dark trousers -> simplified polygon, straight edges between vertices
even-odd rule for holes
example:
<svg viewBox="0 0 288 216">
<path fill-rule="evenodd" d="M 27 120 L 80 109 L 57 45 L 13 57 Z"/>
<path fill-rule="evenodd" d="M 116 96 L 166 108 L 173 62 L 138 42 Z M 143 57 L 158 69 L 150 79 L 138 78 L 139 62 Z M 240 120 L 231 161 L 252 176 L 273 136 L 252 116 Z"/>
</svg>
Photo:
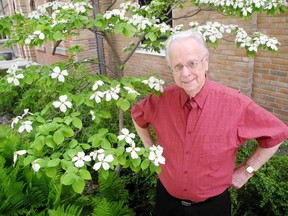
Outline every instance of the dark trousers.
<svg viewBox="0 0 288 216">
<path fill-rule="evenodd" d="M 207 201 L 191 204 L 191 206 L 186 206 L 181 204 L 181 200 L 175 198 L 170 195 L 166 190 L 160 181 L 158 180 L 156 191 L 156 200 L 155 215 L 158 216 L 231 216 L 231 205 L 230 194 L 228 190 L 217 196 L 212 198 Z"/>
</svg>

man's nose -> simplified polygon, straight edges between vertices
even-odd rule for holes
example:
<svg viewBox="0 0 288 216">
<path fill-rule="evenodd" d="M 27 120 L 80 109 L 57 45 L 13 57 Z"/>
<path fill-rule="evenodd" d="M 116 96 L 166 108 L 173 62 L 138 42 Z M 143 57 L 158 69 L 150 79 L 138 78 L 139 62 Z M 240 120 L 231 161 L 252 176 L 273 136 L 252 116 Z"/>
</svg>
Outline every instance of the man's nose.
<svg viewBox="0 0 288 216">
<path fill-rule="evenodd" d="M 184 64 L 182 71 L 182 76 L 187 76 L 191 75 L 191 70 L 185 65 Z"/>
</svg>

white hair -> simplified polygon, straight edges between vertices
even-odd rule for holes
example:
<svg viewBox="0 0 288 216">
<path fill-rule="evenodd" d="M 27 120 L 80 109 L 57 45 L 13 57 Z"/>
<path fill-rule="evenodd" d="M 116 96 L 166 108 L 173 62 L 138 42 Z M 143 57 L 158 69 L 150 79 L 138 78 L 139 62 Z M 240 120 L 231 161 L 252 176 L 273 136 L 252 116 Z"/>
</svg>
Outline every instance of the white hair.
<svg viewBox="0 0 288 216">
<path fill-rule="evenodd" d="M 194 30 L 190 29 L 191 30 L 188 30 L 176 33 L 172 35 L 166 40 L 165 45 L 165 52 L 167 63 L 170 64 L 170 58 L 169 53 L 171 45 L 175 42 L 178 42 L 184 39 L 186 39 L 190 38 L 196 40 L 199 44 L 201 48 L 202 48 L 205 55 L 209 56 L 209 50 L 208 50 L 206 42 L 203 37 L 202 34 Z"/>
</svg>

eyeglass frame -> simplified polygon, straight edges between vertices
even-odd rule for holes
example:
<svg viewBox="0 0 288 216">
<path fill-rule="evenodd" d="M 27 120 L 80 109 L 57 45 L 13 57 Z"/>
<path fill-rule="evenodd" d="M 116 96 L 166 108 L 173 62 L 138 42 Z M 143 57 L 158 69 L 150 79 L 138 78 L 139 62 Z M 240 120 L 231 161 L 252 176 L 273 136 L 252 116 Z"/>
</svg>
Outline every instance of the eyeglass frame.
<svg viewBox="0 0 288 216">
<path fill-rule="evenodd" d="M 178 74 L 180 74 L 183 70 L 185 66 L 189 71 L 192 71 L 198 68 L 198 66 L 202 63 L 206 56 L 205 56 L 199 61 L 192 61 L 189 63 L 185 65 L 180 65 L 182 66 L 182 68 L 178 70 L 175 70 L 175 67 L 177 66 L 181 66 L 179 65 L 177 65 L 173 67 L 172 69 L 173 73 Z M 191 63 L 195 64 L 195 67 L 194 65 L 192 69 L 191 66 L 188 65 Z"/>
</svg>

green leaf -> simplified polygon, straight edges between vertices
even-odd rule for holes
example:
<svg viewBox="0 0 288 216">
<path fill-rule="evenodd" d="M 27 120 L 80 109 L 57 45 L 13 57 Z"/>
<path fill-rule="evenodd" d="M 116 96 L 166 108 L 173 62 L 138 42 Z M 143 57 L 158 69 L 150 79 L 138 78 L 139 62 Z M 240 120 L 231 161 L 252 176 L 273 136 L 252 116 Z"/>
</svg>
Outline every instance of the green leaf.
<svg viewBox="0 0 288 216">
<path fill-rule="evenodd" d="M 75 20 L 74 25 L 77 29 L 81 29 L 83 25 L 83 24 L 80 20 L 76 19 L 78 20 Z"/>
<path fill-rule="evenodd" d="M 63 143 L 64 139 L 65 138 L 60 130 L 57 130 L 53 135 L 53 139 L 56 144 L 58 145 L 62 143 Z"/>
<path fill-rule="evenodd" d="M 80 118 L 74 117 L 72 123 L 76 128 L 81 129 L 82 127 L 82 122 Z"/>
<path fill-rule="evenodd" d="M 72 173 L 68 173 L 66 172 L 61 178 L 61 183 L 65 185 L 69 185 L 73 184 L 75 180 L 78 176 L 76 174 Z"/>
<path fill-rule="evenodd" d="M 69 149 L 67 152 L 68 156 L 72 159 L 77 153 L 78 152 L 74 149 Z"/>
<path fill-rule="evenodd" d="M 44 135 L 49 135 L 49 131 L 47 127 L 45 126 L 47 125 L 40 125 L 38 128 L 39 132 Z"/>
<path fill-rule="evenodd" d="M 132 163 L 134 167 L 138 167 L 141 163 L 141 159 L 139 157 L 136 159 L 131 159 Z"/>
<path fill-rule="evenodd" d="M 26 157 L 25 157 L 23 161 L 23 165 L 26 166 L 30 164 L 31 162 L 35 160 L 35 156 L 30 155 Z"/>
<path fill-rule="evenodd" d="M 52 135 L 48 135 L 45 140 L 46 145 L 51 148 L 54 148 L 56 145 L 56 143 L 55 143 Z"/>
<path fill-rule="evenodd" d="M 64 121 L 66 125 L 69 125 L 73 120 L 73 118 L 69 116 L 65 117 L 65 120 Z"/>
<path fill-rule="evenodd" d="M 33 80 L 34 79 L 30 76 L 26 76 L 25 79 L 25 83 L 26 83 L 30 85 L 32 84 Z"/>
<path fill-rule="evenodd" d="M 56 159 L 49 160 L 47 166 L 48 167 L 54 167 L 58 166 L 59 162 L 60 164 L 60 159 L 58 158 L 54 158 Z"/>
<path fill-rule="evenodd" d="M 109 175 L 109 171 L 108 170 L 104 170 L 104 169 L 100 171 L 101 176 L 105 179 L 107 180 L 107 179 Z"/>
<path fill-rule="evenodd" d="M 101 141 L 101 145 L 103 149 L 111 149 L 111 145 L 109 141 L 105 138 L 102 138 Z"/>
<path fill-rule="evenodd" d="M 83 149 L 87 150 L 91 148 L 91 146 L 89 144 L 85 143 L 81 143 L 81 145 L 80 145 Z"/>
<path fill-rule="evenodd" d="M 126 99 L 130 101 L 134 101 L 137 97 L 137 95 L 133 93 L 129 93 L 126 97 Z"/>
<path fill-rule="evenodd" d="M 78 172 L 78 168 L 74 167 L 75 166 L 70 166 L 69 168 L 68 166 L 67 173 L 72 173 L 77 174 Z"/>
<path fill-rule="evenodd" d="M 56 31 L 55 33 L 54 31 L 53 38 L 56 42 L 57 41 L 61 40 L 63 37 L 63 33 L 62 35 L 61 31 Z"/>
<path fill-rule="evenodd" d="M 43 148 L 45 144 L 45 138 L 44 136 L 41 136 L 37 137 L 34 141 L 32 145 L 33 145 L 33 147 L 39 151 L 41 151 Z"/>
<path fill-rule="evenodd" d="M 59 124 L 55 122 L 50 122 L 52 123 L 49 123 L 42 125 L 37 128 L 39 128 L 39 132 L 44 135 L 48 135 L 49 133 L 50 132 L 55 131 L 59 126 Z"/>
<path fill-rule="evenodd" d="M 77 146 L 78 142 L 77 140 L 73 139 L 72 139 L 69 144 L 70 149 L 71 148 L 75 148 Z"/>
<path fill-rule="evenodd" d="M 71 117 L 76 117 L 82 114 L 79 112 L 73 112 L 72 114 L 71 112 Z"/>
<path fill-rule="evenodd" d="M 113 143 L 116 143 L 118 139 L 116 135 L 111 133 L 108 133 L 108 140 Z"/>
<path fill-rule="evenodd" d="M 124 28 L 124 23 L 118 23 L 117 25 L 116 23 L 114 30 L 115 28 L 115 33 L 122 33 L 122 32 Z"/>
<path fill-rule="evenodd" d="M 94 134 L 88 138 L 88 142 L 92 142 L 99 137 L 98 136 L 97 134 Z"/>
<path fill-rule="evenodd" d="M 74 136 L 74 131 L 69 127 L 65 125 L 62 125 L 61 127 L 61 131 L 64 136 L 66 137 L 70 137 Z"/>
<path fill-rule="evenodd" d="M 45 119 L 41 116 L 37 116 L 36 121 L 40 123 L 45 123 Z"/>
<path fill-rule="evenodd" d="M 120 156 L 121 155 L 124 153 L 125 149 L 124 147 L 118 147 L 115 152 L 116 156 Z"/>
<path fill-rule="evenodd" d="M 102 128 L 98 130 L 98 133 L 99 137 L 103 137 L 108 133 L 108 129 L 106 128 Z"/>
<path fill-rule="evenodd" d="M 78 193 L 82 193 L 85 187 L 85 183 L 84 179 L 83 179 L 79 177 L 78 176 L 72 184 L 72 186 L 75 192 Z"/>
<path fill-rule="evenodd" d="M 127 99 L 119 98 L 121 99 L 117 100 L 117 104 L 116 102 L 117 106 L 119 106 L 123 111 L 127 111 L 130 107 L 130 103 Z"/>
<path fill-rule="evenodd" d="M 157 37 L 155 33 L 153 32 L 148 32 L 145 36 L 146 39 L 150 39 L 152 42 L 157 40 Z"/>
<path fill-rule="evenodd" d="M 46 170 L 46 175 L 49 177 L 54 179 L 56 177 L 57 173 L 57 167 L 46 167 L 45 172 Z"/>
<path fill-rule="evenodd" d="M 110 112 L 105 110 L 102 110 L 98 113 L 97 114 L 98 116 L 102 118 L 107 118 L 105 119 L 110 118 L 111 118 L 111 113 Z"/>
<path fill-rule="evenodd" d="M 55 117 L 53 120 L 53 122 L 60 123 L 64 122 L 64 120 L 63 119 L 59 117 Z"/>
<path fill-rule="evenodd" d="M 80 169 L 79 172 L 80 176 L 84 179 L 87 180 L 91 180 L 92 178 L 90 172 L 84 169 Z"/>
<path fill-rule="evenodd" d="M 65 155 L 64 157 L 65 154 L 62 156 L 66 159 L 62 159 L 61 162 L 61 167 L 65 170 L 66 170 L 70 167 L 74 166 L 72 161 L 71 161 L 69 157 L 69 160 L 65 158 L 67 157 Z"/>
<path fill-rule="evenodd" d="M 118 162 L 122 165 L 124 166 L 126 164 L 127 158 L 126 160 L 126 155 L 122 155 L 118 157 Z"/>
<path fill-rule="evenodd" d="M 141 164 L 141 169 L 143 170 L 147 169 L 150 163 L 151 162 L 147 159 L 143 160 L 143 162 Z"/>
</svg>

